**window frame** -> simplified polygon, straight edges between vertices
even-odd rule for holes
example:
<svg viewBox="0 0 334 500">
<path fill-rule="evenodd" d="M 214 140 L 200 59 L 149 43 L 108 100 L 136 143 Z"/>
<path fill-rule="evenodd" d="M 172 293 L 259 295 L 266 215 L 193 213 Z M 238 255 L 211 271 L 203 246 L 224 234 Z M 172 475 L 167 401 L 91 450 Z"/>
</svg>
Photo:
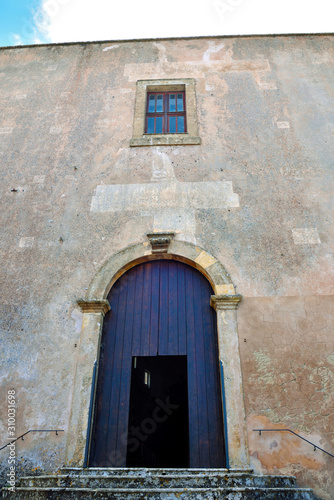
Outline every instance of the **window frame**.
<svg viewBox="0 0 334 500">
<path fill-rule="evenodd" d="M 196 97 L 195 90 L 195 79 L 186 78 L 188 79 L 158 80 L 137 80 L 136 93 L 135 110 L 133 128 L 133 135 L 130 141 L 130 146 L 170 145 L 198 145 L 202 142 L 198 135 Z M 168 132 L 151 134 L 146 132 L 146 124 L 148 104 L 147 96 L 151 93 L 176 93 L 179 92 L 184 92 L 185 122 L 185 132 L 179 133 Z"/>
<path fill-rule="evenodd" d="M 148 132 L 149 127 L 148 123 L 150 118 L 154 118 L 154 130 L 153 134 L 187 133 L 186 114 L 186 110 L 185 91 L 177 90 L 179 91 L 147 92 L 146 114 L 145 121 L 145 134 L 151 133 L 153 132 Z M 170 131 L 170 117 L 176 117 L 175 128 L 175 132 Z M 170 110 L 170 95 L 175 95 L 175 111 Z M 157 124 L 156 117 L 162 118 L 162 128 L 161 132 L 156 132 Z M 162 95 L 162 110 L 158 112 L 157 105 L 157 97 Z M 183 116 L 183 131 L 179 132 L 178 129 L 178 118 Z M 154 111 L 150 111 L 151 96 L 157 96 L 154 100 Z M 178 109 L 179 100 L 177 96 L 182 95 L 182 110 Z"/>
</svg>

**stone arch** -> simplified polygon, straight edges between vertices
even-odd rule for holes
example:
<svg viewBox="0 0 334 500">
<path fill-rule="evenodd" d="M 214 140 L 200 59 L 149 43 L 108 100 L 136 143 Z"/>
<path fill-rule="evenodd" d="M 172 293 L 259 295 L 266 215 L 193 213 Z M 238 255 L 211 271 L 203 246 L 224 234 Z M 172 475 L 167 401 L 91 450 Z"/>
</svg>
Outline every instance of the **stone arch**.
<svg viewBox="0 0 334 500">
<path fill-rule="evenodd" d="M 88 288 L 86 296 L 86 301 L 105 300 L 111 288 L 117 279 L 128 270 L 137 265 L 148 260 L 159 259 L 173 259 L 182 261 L 198 269 L 209 281 L 216 295 L 226 294 L 235 295 L 235 288 L 229 275 L 224 266 L 213 255 L 201 248 L 191 243 L 175 240 L 170 243 L 167 252 L 155 252 L 149 242 L 140 243 L 130 246 L 111 256 L 102 266 L 92 280 Z"/>
</svg>

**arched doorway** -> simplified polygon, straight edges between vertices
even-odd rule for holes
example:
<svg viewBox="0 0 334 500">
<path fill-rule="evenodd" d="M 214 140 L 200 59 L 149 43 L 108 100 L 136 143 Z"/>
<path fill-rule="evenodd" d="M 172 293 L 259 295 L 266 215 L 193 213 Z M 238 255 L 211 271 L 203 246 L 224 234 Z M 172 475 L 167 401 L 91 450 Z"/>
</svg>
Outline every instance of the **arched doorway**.
<svg viewBox="0 0 334 500">
<path fill-rule="evenodd" d="M 215 312 L 210 306 L 211 285 L 201 273 L 192 267 L 174 260 L 154 260 L 137 265 L 121 276 L 112 288 L 108 296 L 111 309 L 105 316 L 101 344 L 94 421 L 91 444 L 89 466 L 110 467 L 140 466 L 157 467 L 224 467 L 226 463 L 223 436 L 223 425 Z"/>
</svg>

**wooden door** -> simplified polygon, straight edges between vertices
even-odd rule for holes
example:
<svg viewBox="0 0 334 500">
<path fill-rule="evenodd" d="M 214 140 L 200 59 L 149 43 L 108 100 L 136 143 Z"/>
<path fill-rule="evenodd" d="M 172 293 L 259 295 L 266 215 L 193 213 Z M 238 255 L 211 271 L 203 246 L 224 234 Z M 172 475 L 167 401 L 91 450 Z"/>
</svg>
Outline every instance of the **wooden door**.
<svg viewBox="0 0 334 500">
<path fill-rule="evenodd" d="M 131 375 L 134 357 L 187 356 L 188 413 L 189 417 L 189 467 L 225 467 L 221 394 L 219 373 L 217 337 L 214 311 L 210 306 L 210 296 L 213 292 L 209 283 L 199 271 L 183 263 L 171 260 L 155 260 L 136 266 L 121 276 L 112 288 L 108 296 L 111 308 L 104 321 L 100 355 L 94 420 L 89 465 L 99 467 L 123 467 L 127 465 L 128 434 L 130 403 Z"/>
</svg>

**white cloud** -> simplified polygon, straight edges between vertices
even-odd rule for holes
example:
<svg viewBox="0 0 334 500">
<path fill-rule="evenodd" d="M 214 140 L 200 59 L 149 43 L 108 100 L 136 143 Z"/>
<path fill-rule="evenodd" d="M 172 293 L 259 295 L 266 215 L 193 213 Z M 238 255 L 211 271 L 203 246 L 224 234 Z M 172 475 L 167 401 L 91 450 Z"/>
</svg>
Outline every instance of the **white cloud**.
<svg viewBox="0 0 334 500">
<path fill-rule="evenodd" d="M 278 1 L 258 0 L 170 0 L 162 5 L 155 0 L 125 0 L 121 1 L 103 0 L 41 0 L 41 7 L 35 15 L 35 23 L 39 33 L 34 36 L 52 42 L 107 40 L 185 36 L 244 34 L 330 32 L 332 0 L 318 0 L 315 6 L 314 0 L 282 0 Z"/>
<path fill-rule="evenodd" d="M 12 37 L 14 41 L 14 45 L 16 46 L 21 45 L 23 45 L 23 42 L 21 36 L 18 34 L 14 33 L 13 35 L 12 33 Z"/>
</svg>

